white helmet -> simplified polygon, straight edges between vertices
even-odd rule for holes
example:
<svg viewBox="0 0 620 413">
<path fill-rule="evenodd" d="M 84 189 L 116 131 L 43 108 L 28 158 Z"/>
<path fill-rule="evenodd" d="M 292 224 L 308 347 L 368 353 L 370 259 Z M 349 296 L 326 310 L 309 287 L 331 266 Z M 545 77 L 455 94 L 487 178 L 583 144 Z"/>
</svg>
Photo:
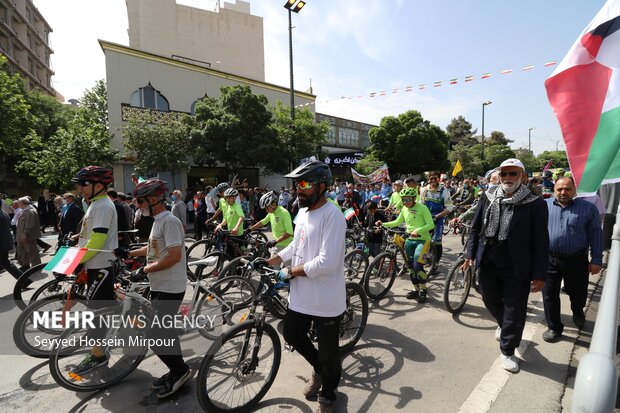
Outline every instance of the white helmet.
<svg viewBox="0 0 620 413">
<path fill-rule="evenodd" d="M 237 189 L 233 188 L 227 188 L 224 193 L 224 197 L 230 197 L 230 196 L 234 197 L 238 196 L 238 192 Z"/>
<path fill-rule="evenodd" d="M 275 203 L 278 201 L 278 196 L 273 192 L 275 191 L 269 191 L 260 198 L 259 204 L 262 209 L 266 209 L 266 207 Z"/>
</svg>

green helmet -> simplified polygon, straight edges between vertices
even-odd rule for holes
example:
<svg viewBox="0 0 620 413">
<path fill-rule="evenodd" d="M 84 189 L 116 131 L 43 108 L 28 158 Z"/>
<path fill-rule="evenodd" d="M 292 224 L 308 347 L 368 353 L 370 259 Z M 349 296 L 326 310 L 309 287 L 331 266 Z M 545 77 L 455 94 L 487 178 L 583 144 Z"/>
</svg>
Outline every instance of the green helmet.
<svg viewBox="0 0 620 413">
<path fill-rule="evenodd" d="M 415 188 L 408 187 L 404 187 L 399 193 L 401 197 L 416 197 L 417 193 L 415 192 L 417 192 Z"/>
</svg>

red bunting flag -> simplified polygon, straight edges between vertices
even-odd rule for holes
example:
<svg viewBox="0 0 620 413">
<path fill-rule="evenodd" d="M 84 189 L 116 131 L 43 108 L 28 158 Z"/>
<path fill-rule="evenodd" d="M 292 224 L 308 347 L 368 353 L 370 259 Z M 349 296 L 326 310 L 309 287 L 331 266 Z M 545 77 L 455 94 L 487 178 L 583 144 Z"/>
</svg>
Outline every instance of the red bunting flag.
<svg viewBox="0 0 620 413">
<path fill-rule="evenodd" d="M 458 80 L 457 82 L 457 79 L 451 79 L 450 82 L 450 84 L 457 84 Z"/>
<path fill-rule="evenodd" d="M 469 82 L 474 80 L 474 76 L 466 76 L 465 78 L 465 82 Z"/>
<path fill-rule="evenodd" d="M 530 70 L 534 68 L 534 65 L 528 65 L 526 66 L 525 66 L 521 69 L 524 71 Z"/>
<path fill-rule="evenodd" d="M 511 69 L 507 69 L 503 70 L 499 73 L 504 74 L 508 74 L 513 72 L 513 70 Z"/>
<path fill-rule="evenodd" d="M 491 74 L 489 73 L 484 73 L 481 75 L 481 79 L 483 79 L 490 78 L 491 76 Z"/>
</svg>

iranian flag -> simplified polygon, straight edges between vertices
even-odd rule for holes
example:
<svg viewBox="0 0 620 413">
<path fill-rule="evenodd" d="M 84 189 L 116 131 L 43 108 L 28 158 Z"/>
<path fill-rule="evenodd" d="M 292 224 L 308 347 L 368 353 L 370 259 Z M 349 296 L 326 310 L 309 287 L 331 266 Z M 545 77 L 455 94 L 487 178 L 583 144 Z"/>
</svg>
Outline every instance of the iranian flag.
<svg viewBox="0 0 620 413">
<path fill-rule="evenodd" d="M 44 270 L 68 275 L 72 273 L 78 265 L 88 249 L 84 248 L 79 248 L 61 247 L 49 263 L 44 268 Z"/>
<path fill-rule="evenodd" d="M 351 207 L 343 212 L 344 215 L 346 220 L 349 220 L 355 216 L 356 216 L 356 213 L 353 207 Z"/>
<path fill-rule="evenodd" d="M 594 18 L 577 40 L 551 76 L 545 82 L 548 98 L 560 124 L 572 173 L 580 193 L 595 193 L 601 183 L 620 182 L 620 4 L 620 0 L 609 0 Z"/>
</svg>

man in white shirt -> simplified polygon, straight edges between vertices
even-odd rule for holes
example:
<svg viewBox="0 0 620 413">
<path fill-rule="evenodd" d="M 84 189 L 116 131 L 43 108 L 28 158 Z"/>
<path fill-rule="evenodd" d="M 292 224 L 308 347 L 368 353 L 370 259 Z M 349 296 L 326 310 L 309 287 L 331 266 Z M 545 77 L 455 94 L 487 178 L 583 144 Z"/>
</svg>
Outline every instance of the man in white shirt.
<svg viewBox="0 0 620 413">
<path fill-rule="evenodd" d="M 318 398 L 319 406 L 316 412 L 332 412 L 341 373 L 341 364 L 339 350 L 339 330 L 340 318 L 346 307 L 344 267 L 346 221 L 338 207 L 326 200 L 325 194 L 332 182 L 332 175 L 328 166 L 319 161 L 312 161 L 304 164 L 286 176 L 296 182 L 300 210 L 297 216 L 293 242 L 268 261 L 267 265 L 274 265 L 290 262 L 290 267 L 283 269 L 284 277 L 290 279 L 289 305 L 284 321 L 284 339 L 312 365 L 313 371 L 304 395 L 310 401 Z M 311 323 L 316 327 L 318 339 L 318 351 L 308 336 Z"/>
</svg>

